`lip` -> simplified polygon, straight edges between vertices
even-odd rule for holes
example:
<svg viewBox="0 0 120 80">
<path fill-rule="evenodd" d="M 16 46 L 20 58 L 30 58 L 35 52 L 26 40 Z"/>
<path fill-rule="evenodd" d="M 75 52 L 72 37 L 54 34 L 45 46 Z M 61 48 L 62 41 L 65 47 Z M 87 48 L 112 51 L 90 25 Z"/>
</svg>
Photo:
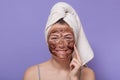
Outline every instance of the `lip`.
<svg viewBox="0 0 120 80">
<path fill-rule="evenodd" d="M 68 51 L 66 50 L 55 50 L 58 51 Z"/>
<path fill-rule="evenodd" d="M 56 52 L 59 54 L 66 54 L 66 51 L 61 50 L 63 51 L 60 50 Z"/>
<path fill-rule="evenodd" d="M 65 51 L 69 49 L 58 49 L 60 48 L 56 49 L 58 48 L 54 49 L 57 51 Z"/>
</svg>

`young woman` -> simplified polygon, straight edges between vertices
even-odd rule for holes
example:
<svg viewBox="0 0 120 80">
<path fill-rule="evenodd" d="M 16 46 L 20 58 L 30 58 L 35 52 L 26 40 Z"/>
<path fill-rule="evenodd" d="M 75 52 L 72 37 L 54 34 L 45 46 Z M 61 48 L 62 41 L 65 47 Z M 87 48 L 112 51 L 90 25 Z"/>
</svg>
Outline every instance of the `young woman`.
<svg viewBox="0 0 120 80">
<path fill-rule="evenodd" d="M 84 65 L 81 64 L 83 64 L 81 60 L 81 58 L 78 52 L 76 39 L 74 30 L 71 27 L 64 19 L 65 18 L 60 18 L 59 20 L 55 21 L 55 23 L 51 25 L 51 29 L 50 27 L 47 33 L 46 38 L 46 39 L 51 55 L 52 56 L 50 60 L 47 61 L 40 64 L 35 65 L 27 69 L 24 76 L 24 80 L 95 80 L 95 76 L 93 70 L 89 68 Z"/>
</svg>

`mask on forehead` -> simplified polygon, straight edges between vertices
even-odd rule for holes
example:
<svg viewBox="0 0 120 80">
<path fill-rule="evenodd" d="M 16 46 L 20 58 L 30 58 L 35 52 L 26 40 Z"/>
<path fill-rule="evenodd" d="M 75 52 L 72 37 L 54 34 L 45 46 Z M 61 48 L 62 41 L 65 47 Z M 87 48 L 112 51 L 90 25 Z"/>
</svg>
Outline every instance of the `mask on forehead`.
<svg viewBox="0 0 120 80">
<path fill-rule="evenodd" d="M 53 33 L 57 31 L 60 32 L 65 31 L 66 32 L 67 31 L 72 33 L 74 37 L 74 33 L 72 28 L 61 18 L 61 19 L 57 21 L 57 22 L 52 25 L 51 24 L 51 27 L 49 28 L 47 37 L 47 39 L 50 34 L 51 31 Z M 56 26 L 58 27 L 52 26 L 56 24 L 65 25 L 68 27 L 64 27 L 62 28 L 58 26 Z"/>
</svg>

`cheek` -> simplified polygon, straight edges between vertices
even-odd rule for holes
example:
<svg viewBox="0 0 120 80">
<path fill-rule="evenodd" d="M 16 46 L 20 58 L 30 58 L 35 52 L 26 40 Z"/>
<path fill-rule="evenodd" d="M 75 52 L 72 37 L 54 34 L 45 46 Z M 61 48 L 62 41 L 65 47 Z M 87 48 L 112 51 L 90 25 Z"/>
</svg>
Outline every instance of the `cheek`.
<svg viewBox="0 0 120 80">
<path fill-rule="evenodd" d="M 56 42 L 52 41 L 48 41 L 48 45 L 50 50 L 53 49 L 57 48 L 56 47 Z"/>
<path fill-rule="evenodd" d="M 67 46 L 68 46 L 69 49 L 74 50 L 74 42 L 75 44 L 74 39 L 73 41 L 69 41 Z"/>
</svg>

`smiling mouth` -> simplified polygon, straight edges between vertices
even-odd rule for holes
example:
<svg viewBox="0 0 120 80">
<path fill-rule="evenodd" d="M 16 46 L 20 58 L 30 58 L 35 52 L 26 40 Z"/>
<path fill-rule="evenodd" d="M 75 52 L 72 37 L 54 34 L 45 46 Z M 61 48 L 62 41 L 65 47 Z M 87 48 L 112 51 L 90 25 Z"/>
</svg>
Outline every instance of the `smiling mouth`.
<svg viewBox="0 0 120 80">
<path fill-rule="evenodd" d="M 65 54 L 67 52 L 65 51 L 57 51 L 59 55 L 60 54 Z"/>
<path fill-rule="evenodd" d="M 55 50 L 58 51 L 68 51 L 66 50 Z"/>
<path fill-rule="evenodd" d="M 56 50 L 58 54 L 62 54 L 62 55 L 66 54 L 66 51 L 68 50 Z"/>
</svg>

